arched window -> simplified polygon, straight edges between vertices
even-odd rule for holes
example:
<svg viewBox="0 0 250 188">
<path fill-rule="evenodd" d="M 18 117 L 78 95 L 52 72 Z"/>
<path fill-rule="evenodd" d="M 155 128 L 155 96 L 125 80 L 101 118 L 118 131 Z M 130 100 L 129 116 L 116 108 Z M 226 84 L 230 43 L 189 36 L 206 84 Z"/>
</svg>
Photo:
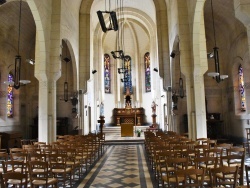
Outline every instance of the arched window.
<svg viewBox="0 0 250 188">
<path fill-rule="evenodd" d="M 244 83 L 243 70 L 242 66 L 240 63 L 238 71 L 239 75 L 239 85 L 240 97 L 241 107 L 241 111 L 246 111 L 246 103 L 245 92 Z"/>
<path fill-rule="evenodd" d="M 8 85 L 7 92 L 7 116 L 8 118 L 12 118 L 13 116 L 13 106 L 14 102 L 13 95 L 13 87 L 9 86 Z M 8 81 L 11 82 L 13 82 L 13 76 L 10 72 L 8 76 Z"/>
<path fill-rule="evenodd" d="M 110 56 L 108 54 L 104 54 L 104 81 L 105 93 L 111 93 L 111 80 L 110 78 L 111 76 L 110 71 L 111 73 L 110 66 Z"/>
<path fill-rule="evenodd" d="M 128 87 L 131 95 L 133 93 L 132 88 L 132 82 L 131 67 L 132 67 L 131 64 L 131 57 L 129 56 L 125 56 L 124 59 L 124 80 L 123 78 L 124 86 L 124 93 L 126 93 L 126 90 Z"/>
<path fill-rule="evenodd" d="M 144 56 L 145 72 L 145 86 L 146 92 L 151 92 L 151 79 L 150 64 L 150 54 L 148 51 L 147 54 L 146 52 Z"/>
</svg>

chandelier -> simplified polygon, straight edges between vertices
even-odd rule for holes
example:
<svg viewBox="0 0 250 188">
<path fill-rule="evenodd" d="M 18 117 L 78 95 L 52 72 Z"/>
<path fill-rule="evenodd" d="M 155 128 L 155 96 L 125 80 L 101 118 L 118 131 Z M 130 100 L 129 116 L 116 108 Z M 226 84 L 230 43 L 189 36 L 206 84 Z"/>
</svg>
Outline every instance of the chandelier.
<svg viewBox="0 0 250 188">
<path fill-rule="evenodd" d="M 215 72 L 211 72 L 207 73 L 207 75 L 215 79 L 217 83 L 221 83 L 219 82 L 222 81 L 227 78 L 228 78 L 228 75 L 221 75 L 220 72 L 219 55 L 218 49 L 220 49 L 217 46 L 216 40 L 215 27 L 214 22 L 214 18 L 213 5 L 212 0 L 211 1 L 211 6 L 212 18 L 213 28 L 214 42 L 215 44 L 214 45 L 213 52 L 207 54 L 208 59 L 214 58 L 212 59 L 214 59 L 215 67 Z"/>
<path fill-rule="evenodd" d="M 65 47 L 66 45 L 65 51 L 66 49 L 66 55 L 63 59 L 64 63 L 65 61 L 66 66 L 65 70 L 66 74 L 66 78 L 64 84 L 64 101 L 67 102 L 68 100 L 68 73 L 67 66 L 70 61 L 71 61 L 70 56 L 69 58 L 67 53 L 68 49 L 68 44 L 66 39 L 66 43 Z"/>
<path fill-rule="evenodd" d="M 15 89 L 19 89 L 21 85 L 25 85 L 31 83 L 31 81 L 29 80 L 21 80 L 21 57 L 19 51 L 20 47 L 20 43 L 21 25 L 21 20 L 22 0 L 20 0 L 19 13 L 18 33 L 18 38 L 17 55 L 15 57 L 14 69 L 14 73 L 13 80 L 4 81 L 4 84 L 6 84 L 10 86 L 10 87 L 14 87 Z M 12 64 L 8 67 L 9 68 L 10 68 Z"/>
</svg>

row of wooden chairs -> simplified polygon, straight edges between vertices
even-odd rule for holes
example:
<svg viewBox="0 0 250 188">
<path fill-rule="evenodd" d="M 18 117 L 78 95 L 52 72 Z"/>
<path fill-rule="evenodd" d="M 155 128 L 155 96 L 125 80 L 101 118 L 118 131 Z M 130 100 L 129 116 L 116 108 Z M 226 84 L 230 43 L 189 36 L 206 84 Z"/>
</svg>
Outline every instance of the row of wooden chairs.
<svg viewBox="0 0 250 188">
<path fill-rule="evenodd" d="M 2 162 L 3 167 L 4 171 L 1 175 L 1 179 L 2 187 L 16 186 L 27 187 L 29 183 L 31 188 L 32 187 L 41 186 L 49 187 L 50 185 L 53 187 L 57 187 L 58 180 L 57 175 L 59 175 L 55 172 L 60 172 L 63 176 L 65 172 L 70 172 L 66 169 L 60 168 L 55 168 L 55 166 L 51 165 L 50 166 L 48 161 L 38 161 L 34 160 L 36 161 L 29 161 L 27 165 L 22 161 L 8 161 Z M 64 175 L 63 178 L 64 181 L 66 179 Z M 28 170 L 26 173 L 26 168 L 28 168 Z M 65 181 L 64 182 L 64 188 L 65 186 Z"/>
<path fill-rule="evenodd" d="M 31 144 L 23 143 L 21 148 L 10 148 L 8 154 L 6 150 L 2 152 L 0 150 L 0 159 L 9 166 L 11 162 L 23 162 L 25 170 L 23 174 L 27 174 L 30 179 L 30 184 L 34 187 L 38 180 L 34 180 L 33 183 L 31 177 L 33 172 L 31 171 L 35 166 L 34 162 L 41 162 L 48 163 L 50 174 L 48 177 L 56 179 L 56 181 L 47 181 L 46 184 L 50 182 L 58 182 L 60 176 L 65 186 L 65 182 L 69 180 L 71 185 L 72 181 L 72 178 L 75 179 L 75 175 L 77 172 L 80 179 L 80 175 L 87 171 L 89 167 L 97 161 L 104 151 L 104 139 L 103 135 L 91 135 L 86 136 L 75 136 L 77 137 L 70 136 L 60 137 L 58 141 L 50 144 L 47 144 L 43 142 L 34 142 Z M 2 174 L 3 181 L 0 182 L 4 183 L 8 179 L 6 173 L 23 173 L 17 170 L 12 171 L 4 170 L 4 163 L 0 169 L 0 174 Z M 42 165 L 46 167 L 46 164 Z M 57 173 L 59 176 L 56 176 Z"/>
<path fill-rule="evenodd" d="M 216 161 L 216 165 L 211 168 L 211 165 L 214 165 L 215 161 L 210 161 L 203 164 L 203 168 L 207 169 L 208 163 L 210 167 L 206 172 L 204 181 L 206 185 L 210 185 L 210 186 L 214 183 L 212 179 L 208 178 L 212 173 L 211 169 L 221 168 L 226 167 L 234 167 L 238 166 L 237 173 L 238 174 L 236 183 L 243 185 L 244 172 L 245 150 L 244 148 L 235 147 L 231 144 L 217 144 L 216 140 L 211 140 L 207 138 L 201 138 L 194 141 L 186 139 L 182 136 L 175 134 L 168 135 L 162 134 L 154 134 L 145 132 L 145 147 L 150 164 L 158 181 L 158 183 L 164 186 L 164 182 L 168 182 L 166 174 L 167 164 L 167 158 L 173 158 L 177 161 L 177 158 L 184 158 L 189 161 L 187 169 L 194 169 L 198 168 L 197 164 L 195 165 L 199 160 L 204 160 L 208 158 L 212 158 Z M 189 143 L 195 143 L 190 147 Z M 176 180 L 176 177 L 171 177 Z M 180 168 L 180 165 L 177 167 Z"/>
<path fill-rule="evenodd" d="M 230 167 L 226 166 L 217 167 L 213 168 L 203 168 L 205 167 L 197 168 L 188 168 L 188 159 L 186 158 L 169 158 L 167 159 L 166 160 L 166 169 L 162 175 L 162 187 L 165 187 L 165 182 L 167 183 L 168 187 L 203 187 L 204 185 L 208 187 L 212 187 L 233 185 L 233 187 L 237 187 L 238 171 L 239 167 L 237 166 Z"/>
</svg>

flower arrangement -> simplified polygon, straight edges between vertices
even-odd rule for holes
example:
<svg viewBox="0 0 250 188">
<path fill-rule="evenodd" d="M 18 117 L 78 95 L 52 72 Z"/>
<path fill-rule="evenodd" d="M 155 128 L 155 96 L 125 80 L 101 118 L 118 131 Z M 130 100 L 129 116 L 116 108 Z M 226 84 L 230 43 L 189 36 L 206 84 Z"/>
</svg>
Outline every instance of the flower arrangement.
<svg viewBox="0 0 250 188">
<path fill-rule="evenodd" d="M 136 129 L 136 133 L 141 133 L 143 131 L 140 129 Z"/>
</svg>

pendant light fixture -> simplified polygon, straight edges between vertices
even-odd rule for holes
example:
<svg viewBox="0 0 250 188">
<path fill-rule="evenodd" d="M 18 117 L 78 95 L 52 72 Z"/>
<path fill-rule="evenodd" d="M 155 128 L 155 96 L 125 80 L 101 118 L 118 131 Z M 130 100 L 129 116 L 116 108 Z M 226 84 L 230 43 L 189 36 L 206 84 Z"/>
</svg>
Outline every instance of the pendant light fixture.
<svg viewBox="0 0 250 188">
<path fill-rule="evenodd" d="M 209 72 L 207 75 L 214 78 L 215 79 L 217 83 L 221 83 L 219 82 L 222 81 L 227 78 L 228 78 L 228 75 L 221 75 L 220 73 L 219 56 L 218 50 L 219 48 L 217 46 L 216 39 L 215 28 L 214 19 L 213 4 L 212 0 L 211 1 L 211 10 L 212 16 L 213 30 L 214 40 L 215 46 L 214 44 L 213 52 L 208 54 L 208 58 L 212 58 L 214 59 L 215 67 L 215 72 Z"/>
<path fill-rule="evenodd" d="M 112 30 L 117 31 L 118 29 L 118 23 L 116 15 L 116 12 L 112 11 L 110 11 L 110 9 L 111 5 L 110 0 L 109 1 L 109 10 L 106 9 L 106 0 L 105 1 L 105 11 L 97 11 L 97 13 L 99 21 L 100 24 L 103 32 L 106 33 L 108 31 Z M 109 18 L 107 23 L 105 23 L 104 16 L 103 14 L 109 14 Z"/>
<path fill-rule="evenodd" d="M 66 42 L 66 55 L 63 60 L 64 60 L 64 61 L 66 64 L 66 78 L 64 84 L 64 101 L 67 102 L 68 100 L 68 73 L 67 66 L 70 61 L 71 61 L 69 57 L 67 55 L 68 48 L 67 41 Z"/>
<path fill-rule="evenodd" d="M 20 40 L 21 26 L 21 14 L 22 4 L 22 0 L 20 0 L 19 13 L 19 25 L 18 30 L 19 28 L 18 33 L 18 44 L 17 53 L 18 53 L 15 58 L 15 62 L 14 79 L 14 86 L 12 86 L 16 89 L 19 89 L 20 85 L 21 68 L 21 57 L 19 53 L 20 44 Z"/>
<path fill-rule="evenodd" d="M 19 86 L 25 85 L 31 83 L 31 81 L 29 80 L 21 80 L 21 56 L 19 50 L 20 52 L 20 41 L 21 29 L 21 25 L 22 7 L 22 0 L 20 0 L 19 10 L 19 14 L 18 31 L 18 40 L 17 51 L 17 55 L 15 57 L 14 72 L 13 81 L 4 81 L 4 84 L 6 84 L 10 86 L 16 88 L 14 89 L 18 89 L 21 87 Z M 10 68 L 12 64 L 8 67 L 9 68 Z"/>
<path fill-rule="evenodd" d="M 179 59 L 179 66 L 180 72 L 179 85 L 179 97 L 183 98 L 184 96 L 183 82 L 183 80 L 181 76 L 181 61 L 180 63 L 181 56 Z"/>
</svg>

